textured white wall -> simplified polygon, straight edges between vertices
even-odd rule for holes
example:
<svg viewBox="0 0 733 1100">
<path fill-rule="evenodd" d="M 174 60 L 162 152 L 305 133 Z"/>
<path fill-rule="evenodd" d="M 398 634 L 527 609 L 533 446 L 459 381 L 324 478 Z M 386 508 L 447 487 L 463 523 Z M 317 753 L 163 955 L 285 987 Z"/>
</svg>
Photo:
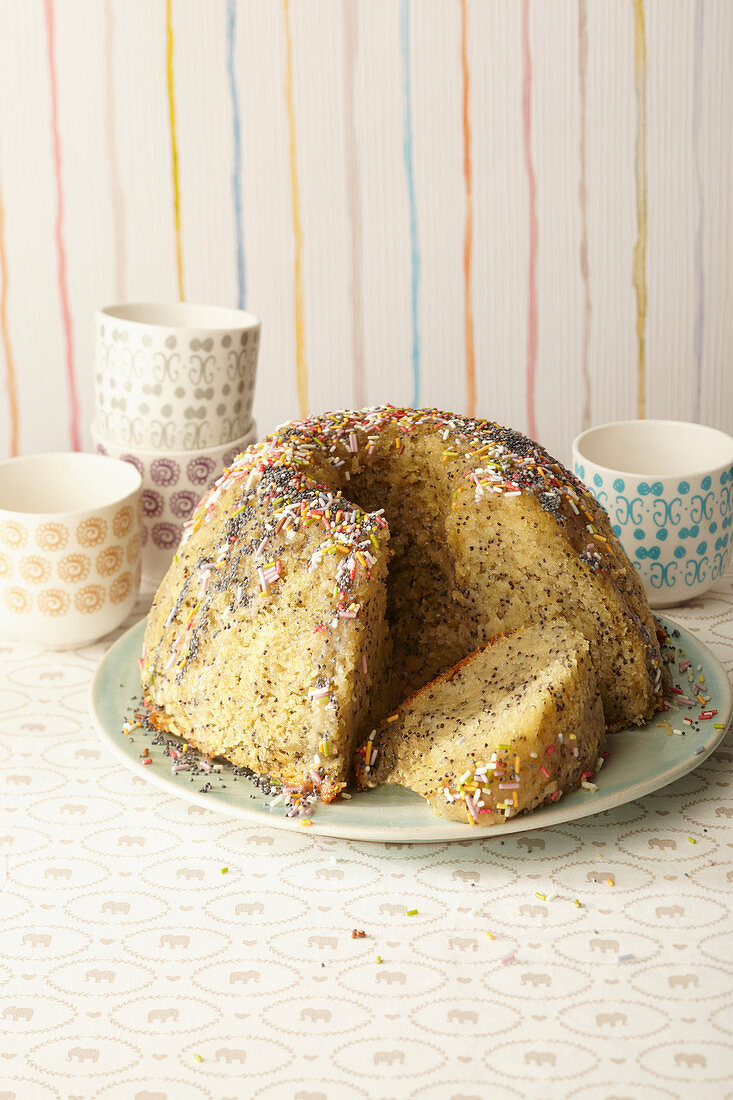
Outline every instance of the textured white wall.
<svg viewBox="0 0 733 1100">
<path fill-rule="evenodd" d="M 703 420 L 733 432 L 730 179 L 733 175 L 733 3 L 714 0 L 236 0 L 0 0 L 0 454 L 65 448 L 90 442 L 93 309 L 114 300 L 177 299 L 235 305 L 239 299 L 264 322 L 255 413 L 263 430 L 299 412 L 387 400 L 469 409 L 473 347 L 477 413 L 528 429 L 566 460 L 571 439 L 585 424 L 640 414 Z M 176 227 L 171 105 L 175 114 L 180 231 Z M 172 32 L 171 86 L 167 58 L 168 31 Z"/>
</svg>

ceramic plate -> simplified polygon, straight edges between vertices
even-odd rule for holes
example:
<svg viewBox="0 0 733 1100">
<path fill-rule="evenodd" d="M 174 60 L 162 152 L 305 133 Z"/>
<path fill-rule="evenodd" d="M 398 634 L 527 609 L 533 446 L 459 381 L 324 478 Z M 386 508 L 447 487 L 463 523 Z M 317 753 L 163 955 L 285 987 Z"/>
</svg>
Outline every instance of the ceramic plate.
<svg viewBox="0 0 733 1100">
<path fill-rule="evenodd" d="M 697 721 L 701 709 L 682 706 L 657 717 L 644 727 L 621 731 L 609 737 L 610 756 L 597 778 L 597 792 L 581 790 L 533 812 L 490 827 L 466 825 L 434 817 L 420 797 L 400 786 L 387 786 L 352 796 L 351 800 L 329 805 L 316 804 L 309 833 L 362 841 L 423 843 L 496 837 L 551 826 L 606 811 L 650 793 L 682 777 L 703 762 L 723 739 L 731 717 L 732 695 L 726 672 L 710 650 L 685 630 L 664 617 L 657 616 L 669 631 L 678 630 L 675 646 L 691 659 L 693 671 L 701 665 L 709 700 L 705 707 L 718 712 L 713 719 Z M 270 809 L 270 799 L 245 778 L 235 779 L 229 766 L 217 774 L 190 777 L 186 772 L 171 773 L 172 759 L 140 729 L 126 737 L 122 727 L 140 703 L 138 659 L 146 623 L 143 619 L 118 640 L 100 663 L 91 687 L 91 713 L 102 740 L 127 767 L 161 790 L 207 808 L 266 827 L 302 829 L 297 818 L 285 818 L 282 804 Z M 672 672 L 676 684 L 688 690 L 687 672 L 678 673 L 679 657 Z M 148 747 L 154 763 L 144 766 L 140 758 L 143 747 Z M 682 722 L 685 715 L 695 719 L 694 727 Z M 201 787 L 208 781 L 212 789 L 202 794 Z M 684 737 L 672 732 L 683 728 Z"/>
</svg>

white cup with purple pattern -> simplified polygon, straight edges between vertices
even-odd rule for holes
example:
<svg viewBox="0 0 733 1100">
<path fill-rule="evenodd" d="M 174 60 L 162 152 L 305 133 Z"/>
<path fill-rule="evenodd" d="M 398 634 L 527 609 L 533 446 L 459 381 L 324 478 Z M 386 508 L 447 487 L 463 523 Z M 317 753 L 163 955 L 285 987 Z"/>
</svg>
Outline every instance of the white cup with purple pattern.
<svg viewBox="0 0 733 1100">
<path fill-rule="evenodd" d="M 733 543 L 733 438 L 724 432 L 699 424 L 661 420 L 630 420 L 601 425 L 583 433 L 575 439 L 572 450 L 574 471 L 607 510 L 613 527 L 643 583 L 650 605 L 656 609 L 686 602 L 705 593 L 729 565 Z"/>
<path fill-rule="evenodd" d="M 255 421 L 250 421 L 245 434 L 237 440 L 216 447 L 197 450 L 169 451 L 148 450 L 143 448 L 117 445 L 106 439 L 97 426 L 91 426 L 92 437 L 97 453 L 108 455 L 133 465 L 142 478 L 142 510 L 143 578 L 146 584 L 158 584 L 171 562 L 181 537 L 184 523 L 191 517 L 199 501 L 234 458 L 258 437 Z"/>
</svg>

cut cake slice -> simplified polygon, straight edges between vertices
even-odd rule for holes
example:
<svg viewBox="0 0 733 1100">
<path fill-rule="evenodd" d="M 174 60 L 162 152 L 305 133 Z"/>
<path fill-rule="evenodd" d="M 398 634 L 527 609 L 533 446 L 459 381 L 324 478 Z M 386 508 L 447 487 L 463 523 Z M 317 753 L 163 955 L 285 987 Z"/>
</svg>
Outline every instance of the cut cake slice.
<svg viewBox="0 0 733 1100">
<path fill-rule="evenodd" d="M 362 789 L 383 784 L 402 784 L 424 797 L 436 815 L 488 825 L 555 800 L 593 777 L 605 747 L 604 715 L 586 639 L 563 620 L 554 620 L 498 636 L 415 693 L 372 732 L 370 739 L 357 750 L 355 764 L 358 786 Z"/>
<path fill-rule="evenodd" d="M 272 496 L 282 504 L 282 479 L 277 470 L 247 490 L 245 471 L 232 470 L 220 480 L 215 509 L 209 499 L 201 505 L 185 547 L 176 557 L 158 591 L 149 614 L 142 660 L 143 687 L 154 725 L 183 739 L 211 757 L 223 756 L 233 764 L 266 775 L 299 794 L 317 793 L 324 802 L 333 801 L 351 780 L 351 761 L 367 722 L 371 684 L 386 658 L 386 583 L 389 529 L 386 522 L 288 472 L 298 503 L 272 517 L 260 504 Z"/>
</svg>

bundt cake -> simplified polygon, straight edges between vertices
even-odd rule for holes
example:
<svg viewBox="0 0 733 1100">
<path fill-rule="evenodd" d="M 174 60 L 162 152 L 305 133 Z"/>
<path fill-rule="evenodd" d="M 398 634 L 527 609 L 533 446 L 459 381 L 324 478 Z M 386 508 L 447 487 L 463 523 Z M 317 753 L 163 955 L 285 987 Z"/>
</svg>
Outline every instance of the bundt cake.
<svg viewBox="0 0 733 1100">
<path fill-rule="evenodd" d="M 331 800 L 350 781 L 355 747 L 403 699 L 500 633 L 561 617 L 586 638 L 608 729 L 646 721 L 660 704 L 664 671 L 654 622 L 641 586 L 600 505 L 583 485 L 537 443 L 495 423 L 432 410 L 380 407 L 315 416 L 286 424 L 240 455 L 203 500 L 186 528 L 178 552 L 156 595 L 149 617 L 141 666 L 144 692 L 159 725 L 202 749 Z"/>
<path fill-rule="evenodd" d="M 358 788 L 364 789 L 382 784 L 402 784 L 423 796 L 437 815 L 488 825 L 539 806 L 590 781 L 602 761 L 605 739 L 605 722 L 587 640 L 562 619 L 500 635 L 416 692 L 374 731 L 356 753 L 355 768 Z"/>
</svg>

